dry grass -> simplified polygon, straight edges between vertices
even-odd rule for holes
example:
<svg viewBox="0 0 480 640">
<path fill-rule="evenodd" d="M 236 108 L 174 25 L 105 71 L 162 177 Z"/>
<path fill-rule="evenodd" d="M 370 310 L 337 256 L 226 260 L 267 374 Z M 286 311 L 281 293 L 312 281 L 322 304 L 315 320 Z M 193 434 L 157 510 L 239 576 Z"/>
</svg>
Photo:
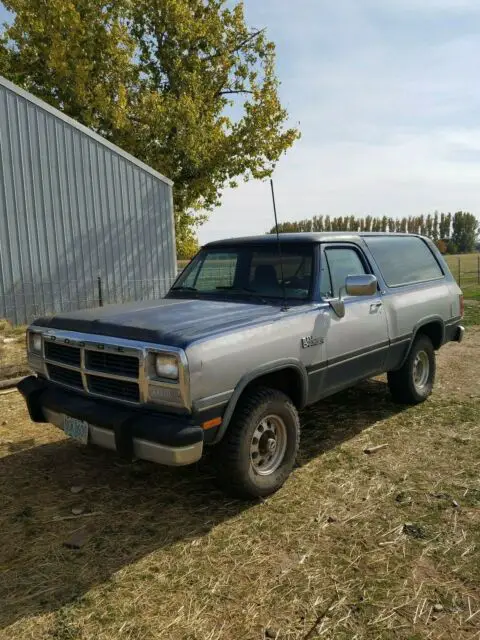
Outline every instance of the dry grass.
<svg viewBox="0 0 480 640">
<path fill-rule="evenodd" d="M 318 404 L 303 415 L 303 440 L 298 468 L 282 490 L 264 503 L 242 503 L 225 497 L 215 486 L 208 465 L 173 471 L 143 463 L 124 465 L 108 453 L 75 445 L 52 426 L 31 424 L 18 394 L 0 395 L 0 565 L 3 575 L 0 584 L 0 637 L 7 639 L 76 639 L 262 640 L 268 630 L 276 639 L 467 639 L 480 637 L 480 387 L 480 330 L 471 328 L 463 344 L 446 346 L 440 353 L 438 387 L 433 397 L 421 407 L 404 409 L 392 403 L 381 378 Z M 61 545 L 70 533 L 84 527 L 89 539 L 82 549 L 74 552 Z M 80 504 L 94 516 L 69 519 L 72 507 Z M 387 443 L 388 447 L 369 456 L 364 453 L 366 446 Z M 71 494 L 71 485 L 85 485 L 80 495 Z"/>
<path fill-rule="evenodd" d="M 25 344 L 25 327 L 21 326 L 13 327 L 7 320 L 0 319 L 0 380 L 16 377 L 27 373 L 27 366 Z M 4 343 L 4 339 L 7 339 L 7 343 Z"/>
</svg>

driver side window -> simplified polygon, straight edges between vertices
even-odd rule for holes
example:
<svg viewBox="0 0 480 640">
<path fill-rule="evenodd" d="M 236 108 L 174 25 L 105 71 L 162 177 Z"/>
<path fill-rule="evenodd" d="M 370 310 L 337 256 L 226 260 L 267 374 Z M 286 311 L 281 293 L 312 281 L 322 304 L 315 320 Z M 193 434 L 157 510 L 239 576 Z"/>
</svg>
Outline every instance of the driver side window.
<svg viewBox="0 0 480 640">
<path fill-rule="evenodd" d="M 358 253 L 355 249 L 346 247 L 330 247 L 324 250 L 321 267 L 320 288 L 320 293 L 322 297 L 331 298 L 335 298 L 339 296 L 340 288 L 345 286 L 345 281 L 348 275 L 360 275 L 368 273 Z"/>
</svg>

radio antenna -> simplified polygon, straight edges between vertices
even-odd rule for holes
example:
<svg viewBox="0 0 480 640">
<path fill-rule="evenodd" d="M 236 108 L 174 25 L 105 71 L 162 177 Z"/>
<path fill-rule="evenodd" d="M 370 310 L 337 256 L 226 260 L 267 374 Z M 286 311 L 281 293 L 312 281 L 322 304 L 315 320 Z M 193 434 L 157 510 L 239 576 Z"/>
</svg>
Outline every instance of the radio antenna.
<svg viewBox="0 0 480 640">
<path fill-rule="evenodd" d="M 275 222 L 275 226 L 277 239 L 277 243 L 280 265 L 281 277 L 282 281 L 283 303 L 282 311 L 287 311 L 288 309 L 284 277 L 283 261 L 278 223 L 276 205 L 274 189 L 273 179 L 270 179 L 270 183 L 272 196 L 273 206 Z"/>
</svg>

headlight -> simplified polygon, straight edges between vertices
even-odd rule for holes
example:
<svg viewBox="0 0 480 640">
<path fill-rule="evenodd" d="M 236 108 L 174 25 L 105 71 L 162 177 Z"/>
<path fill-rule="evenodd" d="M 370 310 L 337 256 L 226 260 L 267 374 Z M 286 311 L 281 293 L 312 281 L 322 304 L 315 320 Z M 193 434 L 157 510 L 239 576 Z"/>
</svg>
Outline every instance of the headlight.
<svg viewBox="0 0 480 640">
<path fill-rule="evenodd" d="M 30 336 L 30 347 L 31 351 L 40 354 L 42 350 L 42 338 L 41 334 L 35 333 L 31 333 Z"/>
<path fill-rule="evenodd" d="M 179 376 L 179 368 L 177 359 L 175 356 L 161 355 L 157 355 L 155 358 L 155 367 L 156 375 L 160 378 L 167 378 L 173 380 L 177 380 Z"/>
</svg>

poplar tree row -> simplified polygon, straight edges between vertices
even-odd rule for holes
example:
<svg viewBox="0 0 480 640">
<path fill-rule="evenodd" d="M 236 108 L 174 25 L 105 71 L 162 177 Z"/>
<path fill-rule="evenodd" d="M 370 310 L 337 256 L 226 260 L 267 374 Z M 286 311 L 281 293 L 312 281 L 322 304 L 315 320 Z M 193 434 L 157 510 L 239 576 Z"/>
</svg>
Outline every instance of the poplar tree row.
<svg viewBox="0 0 480 640">
<path fill-rule="evenodd" d="M 391 218 L 386 216 L 380 217 L 365 216 L 367 217 L 346 216 L 332 217 L 328 215 L 315 216 L 310 219 L 291 222 L 284 222 L 279 224 L 279 233 L 304 232 L 340 231 L 363 232 L 389 232 L 421 234 L 428 237 L 438 244 L 443 252 L 458 253 L 472 252 L 475 248 L 476 236 L 479 225 L 478 221 L 473 214 L 465 212 L 458 212 L 454 214 L 434 212 L 436 213 L 415 217 Z M 276 230 L 274 226 L 269 232 L 273 234 Z"/>
</svg>

